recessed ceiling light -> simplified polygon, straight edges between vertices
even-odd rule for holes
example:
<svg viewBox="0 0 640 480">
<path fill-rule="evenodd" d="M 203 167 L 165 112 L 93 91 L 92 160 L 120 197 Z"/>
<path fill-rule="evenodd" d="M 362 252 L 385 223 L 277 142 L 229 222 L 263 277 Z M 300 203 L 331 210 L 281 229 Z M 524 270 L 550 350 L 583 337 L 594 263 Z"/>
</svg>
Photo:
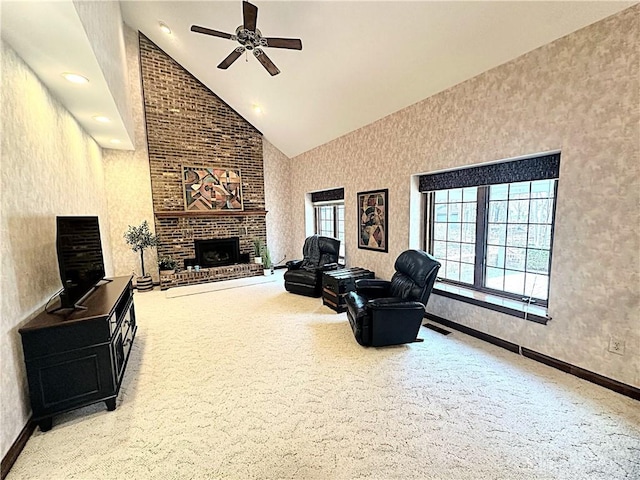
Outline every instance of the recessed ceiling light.
<svg viewBox="0 0 640 480">
<path fill-rule="evenodd" d="M 172 30 L 166 24 L 162 22 L 159 22 L 159 25 L 162 32 L 168 35 L 170 35 L 172 34 Z"/>
<path fill-rule="evenodd" d="M 262 109 L 259 105 L 255 104 L 252 107 L 254 112 L 257 114 L 261 114 L 263 110 Z"/>
<path fill-rule="evenodd" d="M 104 123 L 109 123 L 110 121 L 110 119 L 108 117 L 104 116 L 93 116 L 93 119 L 99 122 Z"/>
<path fill-rule="evenodd" d="M 63 73 L 62 74 L 62 75 L 66 80 L 70 82 L 79 84 L 88 83 L 89 81 L 87 78 L 81 75 L 73 73 L 67 72 Z"/>
<path fill-rule="evenodd" d="M 115 144 L 119 144 L 122 142 L 118 139 L 112 139 L 111 138 L 110 143 Z"/>
</svg>

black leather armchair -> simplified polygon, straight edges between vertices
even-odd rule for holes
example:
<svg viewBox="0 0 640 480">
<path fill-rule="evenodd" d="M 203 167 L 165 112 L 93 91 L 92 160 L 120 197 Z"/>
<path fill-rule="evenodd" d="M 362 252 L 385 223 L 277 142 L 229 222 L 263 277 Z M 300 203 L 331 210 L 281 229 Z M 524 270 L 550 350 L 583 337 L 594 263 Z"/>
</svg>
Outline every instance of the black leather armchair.
<svg viewBox="0 0 640 480">
<path fill-rule="evenodd" d="M 357 342 L 364 346 L 382 346 L 409 343 L 422 340 L 416 338 L 425 312 L 425 308 L 441 264 L 425 251 L 413 250 L 406 250 L 395 261 L 395 272 L 391 281 L 375 279 L 362 279 L 356 281 L 356 291 L 347 293 L 345 299 L 347 307 L 347 315 Z"/>
<path fill-rule="evenodd" d="M 324 271 L 337 269 L 340 244 L 340 240 L 334 238 L 316 235 L 306 238 L 303 248 L 303 260 L 293 260 L 286 263 L 288 270 L 284 273 L 285 289 L 289 292 L 312 297 L 320 297 L 322 293 L 322 274 Z"/>
</svg>

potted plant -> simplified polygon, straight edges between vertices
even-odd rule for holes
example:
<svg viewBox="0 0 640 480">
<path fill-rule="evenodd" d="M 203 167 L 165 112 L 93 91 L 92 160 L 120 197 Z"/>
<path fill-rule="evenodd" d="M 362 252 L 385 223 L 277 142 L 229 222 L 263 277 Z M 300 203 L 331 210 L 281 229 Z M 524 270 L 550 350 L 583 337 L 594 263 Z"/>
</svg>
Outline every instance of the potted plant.
<svg viewBox="0 0 640 480">
<path fill-rule="evenodd" d="M 254 263 L 258 264 L 262 264 L 263 262 L 262 257 L 262 253 L 263 245 L 261 240 L 257 238 L 253 240 L 254 246 Z"/>
<path fill-rule="evenodd" d="M 145 219 L 141 225 L 137 227 L 129 225 L 127 230 L 124 235 L 127 244 L 130 245 L 134 252 L 140 252 L 140 257 L 142 273 L 142 276 L 137 278 L 137 289 L 140 291 L 146 291 L 154 289 L 151 276 L 146 274 L 144 264 L 144 250 L 150 247 L 154 247 L 158 245 L 158 237 L 150 231 L 148 223 Z"/>
<path fill-rule="evenodd" d="M 265 245 L 263 245 L 261 250 L 261 254 L 262 260 L 264 267 L 264 274 L 267 275 L 271 275 L 274 271 L 274 267 L 271 260 L 270 255 L 269 248 Z"/>
<path fill-rule="evenodd" d="M 177 261 L 172 258 L 173 257 L 167 256 L 162 256 L 158 262 L 158 266 L 161 274 L 173 274 L 177 265 Z"/>
</svg>

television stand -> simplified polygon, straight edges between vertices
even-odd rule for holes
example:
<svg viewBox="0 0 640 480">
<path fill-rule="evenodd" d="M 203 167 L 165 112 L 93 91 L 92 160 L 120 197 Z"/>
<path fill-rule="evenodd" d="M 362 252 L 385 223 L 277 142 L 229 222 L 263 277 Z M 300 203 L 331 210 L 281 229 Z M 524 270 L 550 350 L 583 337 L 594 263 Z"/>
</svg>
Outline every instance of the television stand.
<svg viewBox="0 0 640 480">
<path fill-rule="evenodd" d="M 83 300 L 85 310 L 70 310 L 66 315 L 42 312 L 18 331 L 21 335 L 34 420 L 43 432 L 52 429 L 53 417 L 58 414 L 103 401 L 109 411 L 115 410 L 117 398 L 137 328 L 133 301 L 132 276 L 115 278 L 96 289 Z"/>
</svg>

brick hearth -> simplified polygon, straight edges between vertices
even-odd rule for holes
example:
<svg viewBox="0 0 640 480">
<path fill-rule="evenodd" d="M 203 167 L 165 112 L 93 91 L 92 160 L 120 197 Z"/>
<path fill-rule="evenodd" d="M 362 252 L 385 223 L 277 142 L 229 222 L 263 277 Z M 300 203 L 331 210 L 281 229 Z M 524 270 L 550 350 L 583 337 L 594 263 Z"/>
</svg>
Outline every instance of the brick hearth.
<svg viewBox="0 0 640 480">
<path fill-rule="evenodd" d="M 174 287 L 191 285 L 243 278 L 254 276 L 263 275 L 263 266 L 260 264 L 240 264 L 228 266 L 206 268 L 202 269 L 198 272 L 192 271 L 182 271 L 170 274 L 160 273 L 160 282 L 161 290 L 165 290 Z"/>
</svg>

